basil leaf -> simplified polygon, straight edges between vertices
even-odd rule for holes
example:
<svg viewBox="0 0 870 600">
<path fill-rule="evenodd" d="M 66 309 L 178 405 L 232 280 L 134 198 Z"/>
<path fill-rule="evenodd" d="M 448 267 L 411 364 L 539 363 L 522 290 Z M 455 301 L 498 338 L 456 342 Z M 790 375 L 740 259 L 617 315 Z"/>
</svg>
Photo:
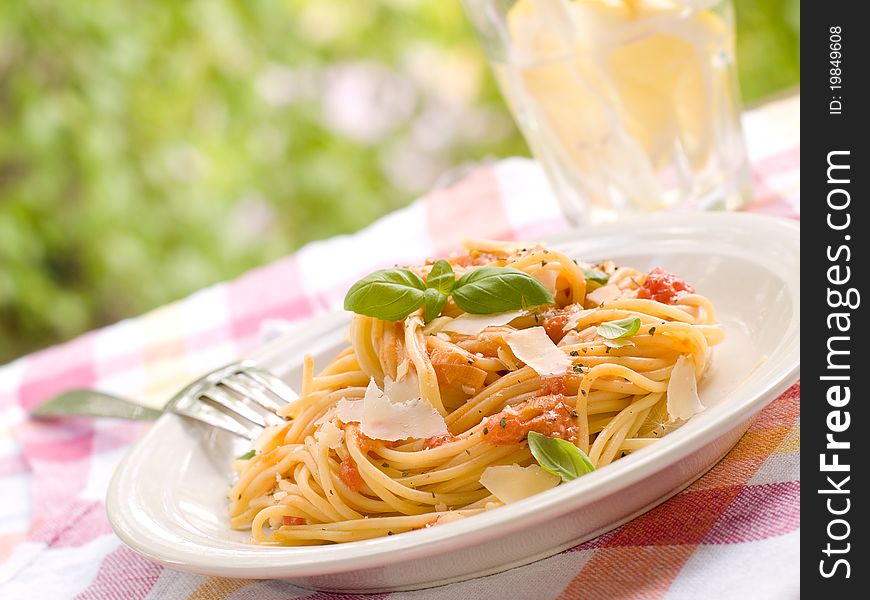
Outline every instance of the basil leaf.
<svg viewBox="0 0 870 600">
<path fill-rule="evenodd" d="M 453 290 L 456 283 L 455 274 L 450 264 L 445 260 L 441 259 L 434 264 L 427 278 L 426 283 L 427 288 L 435 289 L 445 295 L 450 294 Z"/>
<path fill-rule="evenodd" d="M 561 478 L 565 482 L 576 479 L 596 469 L 585 453 L 572 443 L 566 440 L 548 437 L 536 432 L 532 431 L 528 435 L 529 447 L 533 456 L 541 467 L 546 471 Z"/>
<path fill-rule="evenodd" d="M 356 282 L 349 290 L 344 301 L 345 310 L 389 321 L 397 321 L 403 319 L 423 305 L 426 286 L 422 279 L 410 270 L 401 268 L 379 270 Z"/>
<path fill-rule="evenodd" d="M 464 312 L 475 314 L 491 314 L 529 308 L 540 305 L 553 303 L 553 298 L 543 285 L 530 275 L 511 267 L 480 267 L 465 274 L 457 281 L 452 295 L 455 302 Z"/>
<path fill-rule="evenodd" d="M 245 453 L 237 457 L 238 460 L 248 460 L 252 458 L 256 455 L 256 451 L 252 449 Z"/>
<path fill-rule="evenodd" d="M 608 283 L 609 279 L 609 275 L 598 269 L 583 269 L 584 278 L 586 279 L 587 286 L 590 290 L 599 287 Z"/>
<path fill-rule="evenodd" d="M 603 323 L 597 328 L 597 333 L 602 337 L 609 339 L 615 339 L 628 337 L 634 335 L 640 328 L 641 322 L 639 317 L 630 317 Z"/>
<path fill-rule="evenodd" d="M 424 319 L 427 323 L 437 317 L 447 302 L 448 298 L 446 295 L 437 289 L 429 288 L 424 293 L 424 307 L 425 305 Z"/>
</svg>

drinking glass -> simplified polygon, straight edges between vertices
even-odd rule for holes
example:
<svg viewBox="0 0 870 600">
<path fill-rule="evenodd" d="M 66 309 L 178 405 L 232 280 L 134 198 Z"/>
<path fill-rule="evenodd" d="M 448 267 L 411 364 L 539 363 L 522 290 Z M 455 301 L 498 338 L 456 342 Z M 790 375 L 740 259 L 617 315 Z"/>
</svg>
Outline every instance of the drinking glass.
<svg viewBox="0 0 870 600">
<path fill-rule="evenodd" d="M 666 210 L 734 210 L 744 206 L 749 197 L 749 173 L 740 120 L 741 107 L 735 67 L 733 6 L 730 0 L 463 0 L 467 13 L 483 45 L 500 88 L 532 152 L 544 168 L 568 218 L 576 224 L 610 222 L 626 214 Z"/>
</svg>

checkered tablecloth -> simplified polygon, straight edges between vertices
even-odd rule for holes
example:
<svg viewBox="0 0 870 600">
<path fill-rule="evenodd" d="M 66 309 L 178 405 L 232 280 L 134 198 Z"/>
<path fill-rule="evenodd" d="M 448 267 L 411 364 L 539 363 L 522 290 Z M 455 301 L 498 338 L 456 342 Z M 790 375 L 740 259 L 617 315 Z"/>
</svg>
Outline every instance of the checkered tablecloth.
<svg viewBox="0 0 870 600">
<path fill-rule="evenodd" d="M 535 239 L 568 227 L 536 163 L 523 159 L 509 159 L 478 169 L 457 185 L 433 192 L 354 235 L 309 244 L 297 253 L 142 316 L 122 322 L 0 367 L 0 599 L 131 598 L 334 598 L 332 594 L 308 591 L 286 583 L 200 577 L 163 568 L 129 551 L 112 533 L 105 517 L 104 496 L 113 468 L 148 425 L 97 418 L 39 422 L 27 419 L 30 408 L 68 387 L 94 387 L 159 405 L 182 384 L 257 345 L 264 320 L 300 320 L 338 305 L 349 283 L 375 267 L 411 262 L 453 250 L 462 237 Z M 616 530 L 553 557 L 499 574 L 423 591 L 386 594 L 391 599 L 692 598 L 793 598 L 799 595 L 799 383 L 766 408 L 736 447 L 710 472 L 664 504 Z M 754 176 L 754 209 L 799 219 L 799 96 L 792 96 L 747 112 L 744 121 Z"/>
</svg>

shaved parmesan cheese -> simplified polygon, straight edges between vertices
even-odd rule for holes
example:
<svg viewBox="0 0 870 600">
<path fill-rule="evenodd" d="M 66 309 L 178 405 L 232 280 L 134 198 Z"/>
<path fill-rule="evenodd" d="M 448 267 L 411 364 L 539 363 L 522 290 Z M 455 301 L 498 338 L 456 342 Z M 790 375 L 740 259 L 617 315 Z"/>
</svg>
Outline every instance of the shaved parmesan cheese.
<svg viewBox="0 0 870 600">
<path fill-rule="evenodd" d="M 532 275 L 537 281 L 543 285 L 551 295 L 556 295 L 556 281 L 559 273 L 558 270 L 547 268 L 542 268 Z"/>
<path fill-rule="evenodd" d="M 560 341 L 558 345 L 559 347 L 578 344 L 583 342 L 580 336 L 577 332 L 572 330 L 567 333 Z"/>
<path fill-rule="evenodd" d="M 622 296 L 622 290 L 614 284 L 609 284 L 600 287 L 587 294 L 586 298 L 597 304 L 601 304 L 605 302 L 617 299 Z"/>
<path fill-rule="evenodd" d="M 410 438 L 427 438 L 447 433 L 447 426 L 442 416 L 432 407 L 420 397 L 399 402 L 394 402 L 379 390 L 372 379 L 366 392 L 364 403 L 363 419 L 361 423 L 361 431 L 370 438 L 391 441 L 395 441 Z"/>
<path fill-rule="evenodd" d="M 466 313 L 454 319 L 450 322 L 442 326 L 442 331 L 447 331 L 459 334 L 476 336 L 488 327 L 505 325 L 511 321 L 525 314 L 525 311 L 511 311 L 511 312 L 492 314 L 472 314 Z"/>
<path fill-rule="evenodd" d="M 359 422 L 361 432 L 369 438 L 387 441 L 396 441 L 410 438 L 423 439 L 447 433 L 447 426 L 442 416 L 418 395 L 414 398 L 395 401 L 379 389 L 372 377 L 369 383 L 363 400 L 354 401 L 340 400 L 337 405 L 337 417 L 344 422 Z M 396 386 L 403 384 L 392 384 L 391 388 L 395 394 Z"/>
<path fill-rule="evenodd" d="M 697 385 L 694 362 L 685 355 L 680 355 L 672 371 L 667 390 L 667 410 L 670 421 L 685 420 L 704 410 L 697 391 Z"/>
<path fill-rule="evenodd" d="M 336 426 L 332 421 L 327 421 L 315 432 L 314 436 L 317 441 L 325 444 L 332 449 L 336 449 L 340 447 L 344 435 L 343 431 Z"/>
<path fill-rule="evenodd" d="M 427 324 L 425 326 L 423 330 L 424 335 L 433 335 L 438 334 L 445 325 L 451 322 L 454 318 L 447 316 L 439 316 L 434 319 Z"/>
<path fill-rule="evenodd" d="M 557 486 L 561 482 L 560 478 L 549 473 L 536 464 L 526 467 L 522 467 L 516 464 L 510 465 L 492 466 L 485 469 L 480 478 L 480 483 L 502 502 L 509 503 L 517 501 Z"/>
<path fill-rule="evenodd" d="M 527 329 L 516 331 L 507 336 L 506 340 L 514 355 L 529 366 L 540 375 L 559 375 L 566 372 L 572 363 L 570 358 L 552 342 L 543 327 L 533 327 Z"/>
<path fill-rule="evenodd" d="M 394 381 L 387 375 L 384 380 L 384 392 L 392 402 L 403 402 L 409 400 L 421 398 L 419 379 L 416 372 L 411 371 L 402 379 L 400 377 L 398 381 Z"/>
<path fill-rule="evenodd" d="M 362 422 L 363 418 L 364 400 L 349 400 L 342 398 L 337 402 L 335 416 L 344 423 Z"/>
</svg>

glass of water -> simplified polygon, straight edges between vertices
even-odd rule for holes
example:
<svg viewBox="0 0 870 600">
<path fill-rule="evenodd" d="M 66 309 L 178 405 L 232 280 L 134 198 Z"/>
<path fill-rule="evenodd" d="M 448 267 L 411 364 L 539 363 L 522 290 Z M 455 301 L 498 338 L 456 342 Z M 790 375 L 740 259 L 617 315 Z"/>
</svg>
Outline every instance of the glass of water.
<svg viewBox="0 0 870 600">
<path fill-rule="evenodd" d="M 466 11 L 483 44 L 500 87 L 533 154 L 543 166 L 568 217 L 577 225 L 613 221 L 626 214 L 666 210 L 734 210 L 743 207 L 749 198 L 749 173 L 740 121 L 741 106 L 735 68 L 733 7 L 730 0 L 464 0 Z"/>
</svg>

